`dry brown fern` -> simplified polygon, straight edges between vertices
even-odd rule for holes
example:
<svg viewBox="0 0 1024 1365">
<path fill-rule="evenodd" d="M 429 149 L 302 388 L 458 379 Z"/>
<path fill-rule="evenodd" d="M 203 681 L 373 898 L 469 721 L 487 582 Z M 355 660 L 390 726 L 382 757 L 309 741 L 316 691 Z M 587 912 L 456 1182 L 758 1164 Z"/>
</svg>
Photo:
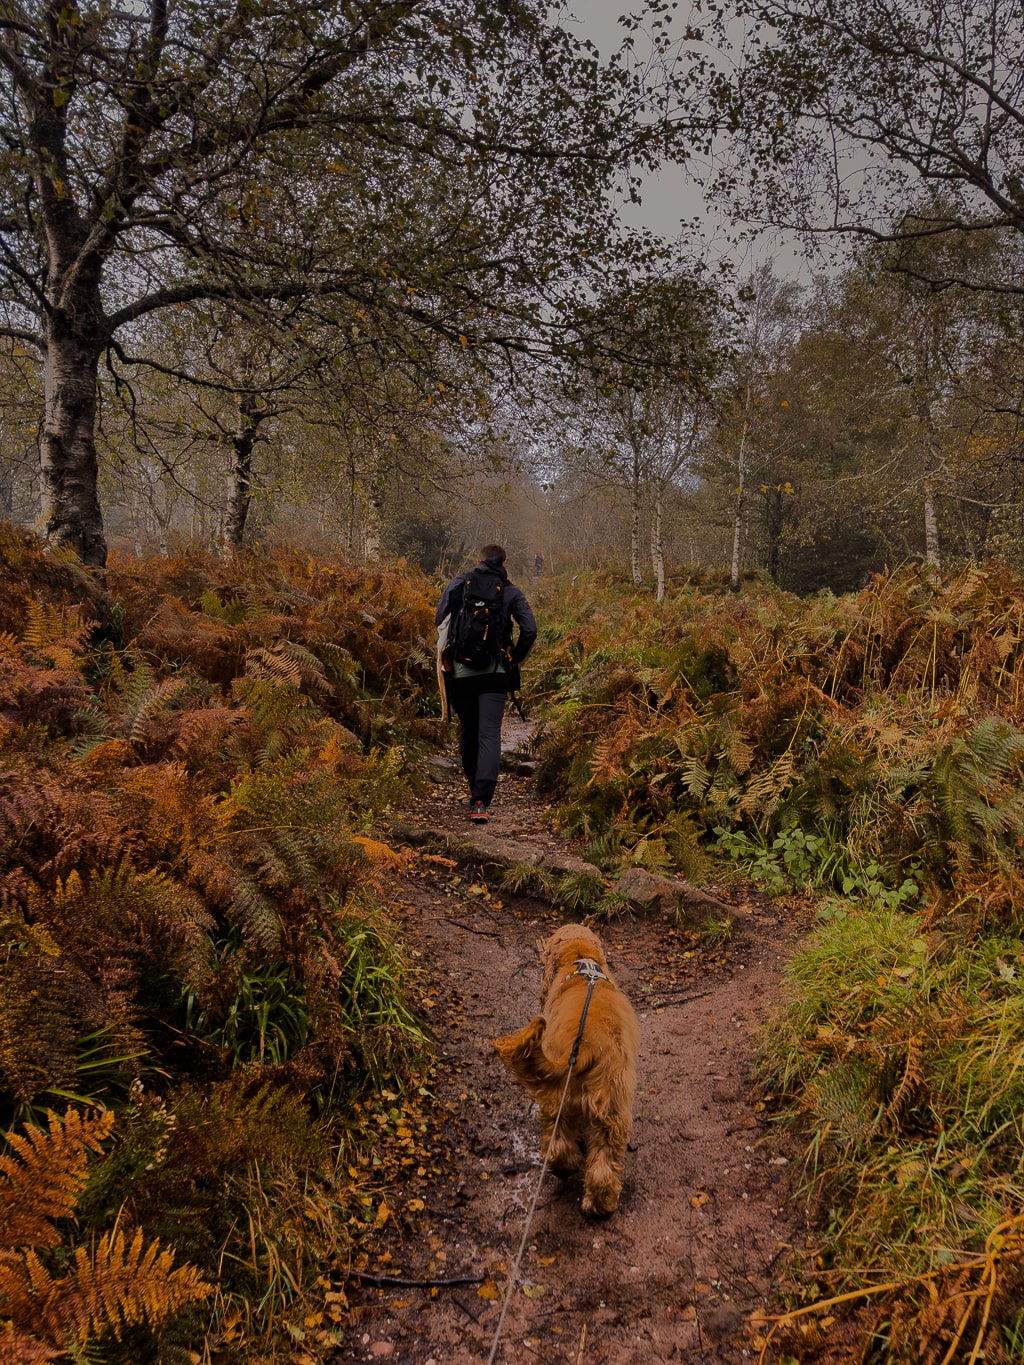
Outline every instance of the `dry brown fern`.
<svg viewBox="0 0 1024 1365">
<path fill-rule="evenodd" d="M 114 1116 L 108 1112 L 89 1118 L 71 1109 L 61 1118 L 51 1112 L 46 1130 L 29 1126 L 23 1134 L 7 1134 L 12 1154 L 0 1156 L 0 1314 L 5 1320 L 0 1338 L 0 1360 L 46 1360 L 66 1353 L 71 1346 L 80 1351 L 90 1339 L 111 1333 L 119 1340 L 124 1327 L 145 1322 L 156 1328 L 187 1303 L 203 1301 L 211 1291 L 194 1267 L 186 1265 L 173 1270 L 173 1253 L 155 1240 L 147 1244 L 140 1228 L 129 1238 L 117 1227 L 105 1233 L 94 1248 L 74 1247 L 66 1274 L 54 1275 L 43 1257 L 62 1241 L 58 1221 L 71 1215 L 87 1180 L 88 1152 L 98 1152 L 113 1126 Z"/>
<path fill-rule="evenodd" d="M 47 1346 L 36 1338 L 17 1330 L 12 1321 L 0 1322 L 0 1365 L 35 1365 L 39 1362 L 54 1360 L 65 1354 L 62 1350 L 55 1349 Z"/>
<path fill-rule="evenodd" d="M 52 1112 L 48 1116 L 48 1130 L 29 1126 L 23 1134 L 8 1132 L 7 1139 L 11 1151 L 0 1156 L 0 1254 L 22 1248 L 48 1249 L 58 1244 L 60 1237 L 55 1222 L 70 1215 L 86 1182 L 88 1153 L 99 1151 L 113 1124 L 113 1114 L 108 1112 L 95 1117 L 86 1117 L 70 1109 L 62 1119 Z"/>
<path fill-rule="evenodd" d="M 925 1073 L 923 1061 L 922 1036 L 918 1035 L 909 1039 L 906 1044 L 906 1054 L 900 1078 L 894 1089 L 881 1119 L 881 1123 L 889 1127 L 895 1127 L 919 1096 L 925 1082 Z"/>
<path fill-rule="evenodd" d="M 205 1300 L 210 1290 L 194 1267 L 186 1265 L 173 1270 L 173 1254 L 155 1239 L 147 1244 L 140 1228 L 129 1241 L 120 1229 L 106 1233 L 94 1249 L 75 1247 L 70 1272 L 53 1277 L 34 1250 L 27 1250 L 19 1260 L 0 1262 L 0 1304 L 18 1327 L 54 1347 L 73 1341 L 79 1349 L 90 1339 L 111 1333 L 119 1340 L 125 1326 L 146 1323 L 155 1328 L 188 1303 Z"/>
</svg>

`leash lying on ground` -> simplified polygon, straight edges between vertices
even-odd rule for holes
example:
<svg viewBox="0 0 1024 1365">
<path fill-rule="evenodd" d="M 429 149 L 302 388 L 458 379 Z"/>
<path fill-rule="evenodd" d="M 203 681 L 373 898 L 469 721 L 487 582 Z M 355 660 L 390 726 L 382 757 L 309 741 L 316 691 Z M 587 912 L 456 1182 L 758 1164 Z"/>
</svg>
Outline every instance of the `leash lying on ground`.
<svg viewBox="0 0 1024 1365">
<path fill-rule="evenodd" d="M 569 1055 L 567 1075 L 539 1177 L 528 1212 L 520 1245 L 509 1279 L 493 1341 L 486 1365 L 493 1365 L 503 1329 L 508 1308 L 519 1280 L 519 1274 L 540 1192 L 548 1167 L 550 1154 L 558 1129 L 573 1070 L 577 1062 L 587 1016 L 594 988 L 598 981 L 608 979 L 599 964 L 592 959 L 583 958 L 576 961 L 574 972 L 569 975 L 579 975 L 587 981 L 588 987 L 575 1040 Z"/>
</svg>

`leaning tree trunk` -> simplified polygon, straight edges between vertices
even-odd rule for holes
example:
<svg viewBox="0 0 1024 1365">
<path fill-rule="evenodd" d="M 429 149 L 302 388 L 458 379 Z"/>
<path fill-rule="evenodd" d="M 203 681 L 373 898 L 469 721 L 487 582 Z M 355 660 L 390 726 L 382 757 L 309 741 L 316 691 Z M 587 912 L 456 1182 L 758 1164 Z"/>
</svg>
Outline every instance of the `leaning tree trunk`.
<svg viewBox="0 0 1024 1365">
<path fill-rule="evenodd" d="M 86 566 L 104 568 L 107 548 L 98 494 L 98 465 L 94 433 L 97 408 L 98 369 L 105 342 L 102 306 L 97 282 L 80 286 L 55 305 L 49 319 L 44 374 L 44 419 L 40 442 L 40 467 L 42 508 L 47 538 L 74 549 Z"/>
</svg>

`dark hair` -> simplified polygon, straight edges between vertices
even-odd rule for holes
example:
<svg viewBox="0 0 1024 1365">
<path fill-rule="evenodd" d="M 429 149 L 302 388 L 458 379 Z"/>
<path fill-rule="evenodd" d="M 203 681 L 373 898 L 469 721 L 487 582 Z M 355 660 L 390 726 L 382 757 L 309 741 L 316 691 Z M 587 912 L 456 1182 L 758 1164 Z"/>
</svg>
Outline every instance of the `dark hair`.
<svg viewBox="0 0 1024 1365">
<path fill-rule="evenodd" d="M 504 562 L 506 558 L 506 553 L 502 546 L 495 544 L 489 544 L 482 547 L 480 554 L 481 561 L 496 560 Z"/>
</svg>

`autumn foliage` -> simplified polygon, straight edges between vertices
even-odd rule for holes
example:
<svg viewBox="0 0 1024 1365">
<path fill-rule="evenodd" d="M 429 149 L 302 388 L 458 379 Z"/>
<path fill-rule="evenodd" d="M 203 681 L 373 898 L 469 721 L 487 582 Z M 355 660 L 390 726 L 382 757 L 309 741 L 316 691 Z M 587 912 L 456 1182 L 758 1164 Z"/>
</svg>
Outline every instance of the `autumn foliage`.
<svg viewBox="0 0 1024 1365">
<path fill-rule="evenodd" d="M 173 559 L 116 562 L 100 582 L 22 533 L 0 527 L 0 1117 L 13 1134 L 69 1104 L 124 1109 L 84 1198 L 88 1216 L 104 1231 L 94 1255 L 130 1279 L 160 1270 L 136 1234 L 137 1219 L 202 1264 L 214 1264 L 244 1220 L 230 1201 L 248 1198 L 245 1172 L 313 1166 L 326 1149 L 313 1120 L 337 1112 L 366 1076 L 402 1070 L 424 1039 L 401 993 L 402 969 L 380 908 L 379 865 L 365 830 L 403 783 L 405 746 L 434 724 L 421 713 L 429 693 L 431 610 L 419 574 L 401 569 L 364 571 L 290 554 L 232 565 L 188 551 Z M 21 1333 L 31 1313 L 10 1264 L 0 1287 L 0 1309 Z M 126 1299 L 105 1330 L 147 1319 Z M 46 1139 L 70 1151 L 73 1113 Z M 76 1152 L 97 1148 L 98 1128 L 86 1126 Z M 44 1345 L 53 1340 L 41 1307 L 37 1334 Z"/>
<path fill-rule="evenodd" d="M 796 1303 L 810 1305 L 843 1291 L 865 1314 L 861 1330 L 872 1360 L 889 1361 L 1019 1358 L 1024 1306 L 1024 1209 L 1021 1040 L 1024 961 L 1024 581 L 1001 566 L 943 579 L 921 567 L 874 579 L 858 594 L 799 599 L 753 584 L 741 597 L 690 586 L 661 605 L 608 583 L 585 583 L 562 622 L 552 624 L 544 656 L 549 712 L 540 741 L 541 779 L 560 801 L 556 815 L 608 869 L 635 863 L 666 871 L 722 876 L 722 858 L 775 894 L 796 894 L 817 923 L 791 965 L 785 1005 L 762 1043 L 762 1078 L 807 1139 L 809 1180 L 829 1211 L 829 1237 L 809 1282 L 792 1285 Z M 799 1312 L 774 1332 L 766 1358 L 835 1359 L 815 1316 Z"/>
</svg>

